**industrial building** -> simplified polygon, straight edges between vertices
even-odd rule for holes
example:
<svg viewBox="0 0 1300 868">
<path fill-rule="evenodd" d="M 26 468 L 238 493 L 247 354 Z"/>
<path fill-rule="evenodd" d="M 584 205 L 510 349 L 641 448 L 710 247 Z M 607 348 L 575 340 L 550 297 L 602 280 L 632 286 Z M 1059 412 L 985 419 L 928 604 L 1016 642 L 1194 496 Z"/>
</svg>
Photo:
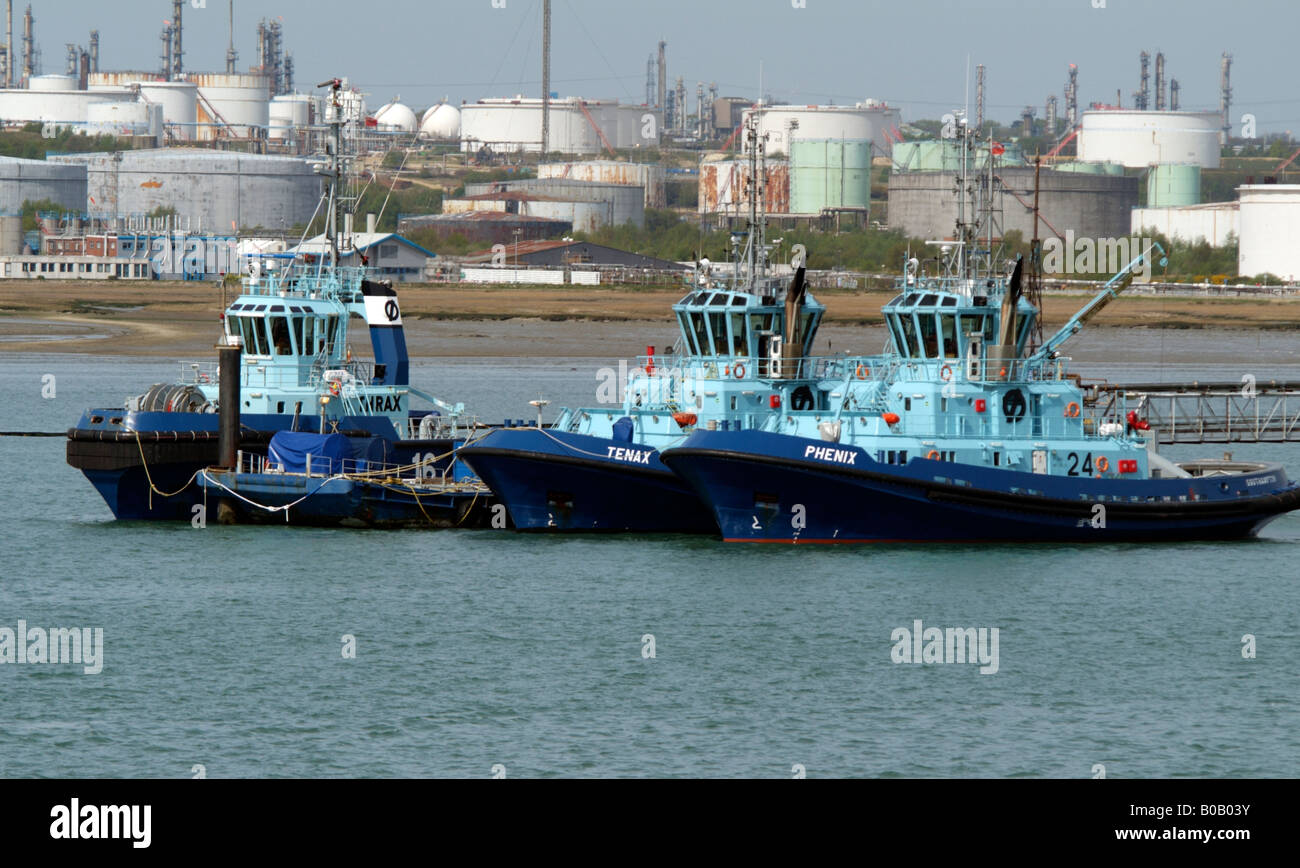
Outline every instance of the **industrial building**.
<svg viewBox="0 0 1300 868">
<path fill-rule="evenodd" d="M 124 152 L 50 155 L 50 163 L 86 167 L 89 199 L 82 207 L 93 216 L 142 215 L 171 208 L 194 232 L 261 227 L 275 231 L 307 223 L 315 212 L 321 196 L 321 179 L 306 160 L 294 157 L 176 148 Z"/>
<path fill-rule="evenodd" d="M 404 283 L 423 282 L 429 261 L 437 255 L 398 234 L 369 231 L 342 235 L 344 246 L 340 249 L 339 265 L 352 267 L 361 265 L 364 257 L 370 276 Z M 324 235 L 320 235 L 292 248 L 290 252 L 310 258 L 329 255 L 329 245 Z"/>
<path fill-rule="evenodd" d="M 427 109 L 421 118 L 418 136 L 422 140 L 440 142 L 458 142 L 461 137 L 461 111 L 454 106 L 444 101 Z"/>
<path fill-rule="evenodd" d="M 689 272 L 693 267 L 674 262 L 588 242 L 571 241 L 539 241 L 505 246 L 506 265 L 556 268 L 581 264 L 593 266 Z M 464 263 L 491 263 L 498 251 L 484 250 L 465 258 Z"/>
<path fill-rule="evenodd" d="M 1193 243 L 1204 241 L 1215 247 L 1224 247 L 1240 237 L 1240 206 L 1238 202 L 1221 202 L 1177 207 L 1136 208 L 1131 213 L 1130 233 L 1134 235 L 1147 236 L 1157 232 L 1169 239 Z"/>
<path fill-rule="evenodd" d="M 1040 218 L 1039 237 L 1062 236 L 1067 230 L 1086 237 L 1125 237 L 1130 230 L 1131 210 L 1138 205 L 1139 178 L 1133 177 L 1085 174 L 1077 172 L 1042 171 L 1040 179 L 1039 196 Z M 945 172 L 891 173 L 888 191 L 888 224 L 914 238 L 945 239 L 953 237 L 957 218 L 957 173 Z M 994 171 L 1001 192 L 1002 213 L 996 217 L 1003 233 L 1019 230 L 1026 239 L 1033 237 L 1035 172 L 1033 168 L 1006 167 Z"/>
<path fill-rule="evenodd" d="M 87 175 L 84 167 L 55 165 L 45 162 L 0 156 L 0 255 L 14 255 L 22 253 L 26 244 L 22 228 L 22 213 L 25 203 L 49 201 L 78 214 L 85 209 L 87 190 Z"/>
</svg>

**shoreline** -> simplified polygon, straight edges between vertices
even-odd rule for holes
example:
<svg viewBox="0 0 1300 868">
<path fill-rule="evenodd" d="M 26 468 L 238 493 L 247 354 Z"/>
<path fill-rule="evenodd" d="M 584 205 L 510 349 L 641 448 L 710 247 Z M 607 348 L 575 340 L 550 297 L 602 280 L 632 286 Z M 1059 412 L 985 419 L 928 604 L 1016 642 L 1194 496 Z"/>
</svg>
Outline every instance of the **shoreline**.
<svg viewBox="0 0 1300 868">
<path fill-rule="evenodd" d="M 469 357 L 611 357 L 640 353 L 651 344 L 662 352 L 677 339 L 671 308 L 685 293 L 685 288 L 484 287 L 479 285 L 412 285 L 398 287 L 412 356 Z M 69 282 L 9 280 L 0 282 L 0 354 L 37 353 L 173 357 L 210 353 L 221 327 L 222 291 L 214 284 L 154 282 Z M 1119 329 L 1151 333 L 1203 334 L 1209 331 L 1266 334 L 1281 340 L 1289 331 L 1300 331 L 1300 298 L 1179 297 L 1123 296 L 1116 300 L 1088 326 L 1088 330 Z M 814 291 L 828 307 L 817 352 L 877 352 L 884 338 L 880 308 L 894 293 L 845 290 Z M 1087 295 L 1046 295 L 1044 334 L 1052 334 L 1082 305 Z M 354 345 L 367 343 L 354 331 Z"/>
</svg>

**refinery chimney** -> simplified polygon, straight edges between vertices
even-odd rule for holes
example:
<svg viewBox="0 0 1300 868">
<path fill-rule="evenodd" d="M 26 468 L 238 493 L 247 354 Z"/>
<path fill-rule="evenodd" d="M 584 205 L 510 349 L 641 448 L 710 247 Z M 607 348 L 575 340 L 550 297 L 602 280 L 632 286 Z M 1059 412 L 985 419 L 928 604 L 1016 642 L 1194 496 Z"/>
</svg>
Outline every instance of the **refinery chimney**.
<svg viewBox="0 0 1300 868">
<path fill-rule="evenodd" d="M 173 0 L 172 44 L 171 53 L 171 78 L 179 79 L 183 71 L 182 26 L 182 11 L 186 0 Z"/>
<path fill-rule="evenodd" d="M 1162 52 L 1156 53 L 1155 68 L 1155 111 L 1164 111 L 1166 107 L 1165 72 L 1165 59 Z"/>
<path fill-rule="evenodd" d="M 14 55 L 13 34 L 13 0 L 6 0 L 6 39 L 5 46 L 6 50 L 5 69 L 5 88 L 13 88 Z"/>
<path fill-rule="evenodd" d="M 666 64 L 666 42 L 661 40 L 658 46 L 658 82 L 657 107 L 661 109 L 666 109 L 667 89 Z"/>
<path fill-rule="evenodd" d="M 228 49 L 226 55 L 226 73 L 233 76 L 237 71 L 237 66 L 238 54 L 234 46 L 233 27 L 233 4 L 234 0 L 229 0 L 229 17 L 228 21 L 229 31 L 229 40 Z"/>
<path fill-rule="evenodd" d="M 90 32 L 89 53 L 90 73 L 99 73 L 99 30 L 92 30 Z"/>
<path fill-rule="evenodd" d="M 1232 90 L 1230 84 L 1230 72 L 1232 61 L 1232 55 L 1224 51 L 1221 61 L 1221 100 L 1220 107 L 1222 115 L 1222 124 L 1221 145 L 1226 147 L 1231 137 L 1231 131 L 1230 110 Z"/>
<path fill-rule="evenodd" d="M 34 73 L 34 19 L 30 3 L 26 9 L 24 17 L 23 58 L 23 86 L 27 85 Z"/>
</svg>

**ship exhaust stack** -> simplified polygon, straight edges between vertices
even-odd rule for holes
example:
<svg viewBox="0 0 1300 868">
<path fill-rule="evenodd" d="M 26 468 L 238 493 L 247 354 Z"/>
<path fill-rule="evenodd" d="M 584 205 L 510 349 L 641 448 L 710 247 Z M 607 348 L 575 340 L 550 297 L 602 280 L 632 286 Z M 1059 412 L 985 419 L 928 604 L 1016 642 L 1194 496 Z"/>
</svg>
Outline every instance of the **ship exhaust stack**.
<svg viewBox="0 0 1300 868">
<path fill-rule="evenodd" d="M 1016 265 L 1003 298 L 1000 310 L 998 340 L 997 344 L 987 347 L 989 380 L 1001 381 L 1014 377 L 1013 365 L 1018 358 L 1017 336 L 1017 307 L 1020 298 L 1024 264 L 1023 257 L 1018 257 Z"/>
<path fill-rule="evenodd" d="M 781 353 L 780 377 L 784 379 L 793 379 L 798 377 L 801 363 L 803 338 L 802 315 L 807 286 L 805 265 L 799 264 L 786 295 L 785 308 L 785 319 Z"/>
</svg>

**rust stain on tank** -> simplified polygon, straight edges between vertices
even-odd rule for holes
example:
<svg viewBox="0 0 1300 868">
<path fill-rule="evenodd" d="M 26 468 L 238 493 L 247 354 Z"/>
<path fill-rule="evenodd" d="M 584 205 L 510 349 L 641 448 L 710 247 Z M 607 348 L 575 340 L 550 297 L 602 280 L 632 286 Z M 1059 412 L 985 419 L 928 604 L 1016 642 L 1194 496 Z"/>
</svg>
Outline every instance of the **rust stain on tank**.
<svg viewBox="0 0 1300 868">
<path fill-rule="evenodd" d="M 155 179 L 151 179 L 141 183 L 139 187 L 146 189 L 159 189 L 163 186 L 162 182 Z"/>
</svg>

